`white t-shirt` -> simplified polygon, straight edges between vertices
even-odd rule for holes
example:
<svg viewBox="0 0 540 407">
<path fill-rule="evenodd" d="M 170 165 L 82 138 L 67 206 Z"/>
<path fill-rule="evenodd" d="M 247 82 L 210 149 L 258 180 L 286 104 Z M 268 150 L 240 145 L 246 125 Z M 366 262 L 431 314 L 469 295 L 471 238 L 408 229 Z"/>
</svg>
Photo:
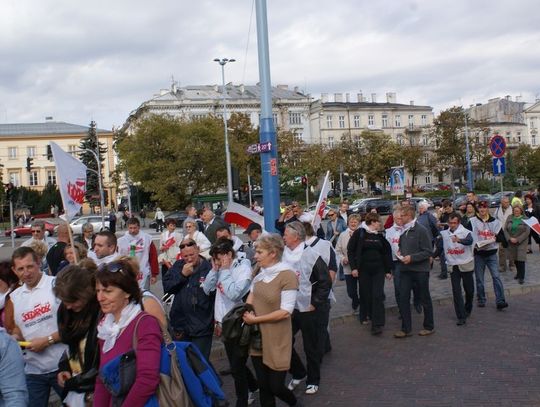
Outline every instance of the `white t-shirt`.
<svg viewBox="0 0 540 407">
<path fill-rule="evenodd" d="M 10 297 L 14 307 L 14 319 L 23 336 L 26 341 L 41 337 L 46 337 L 58 331 L 57 316 L 58 309 L 61 302 L 53 293 L 54 277 L 43 274 L 38 284 L 32 290 L 25 284 L 14 291 Z M 58 361 L 67 347 L 63 344 L 57 343 L 46 348 L 41 352 L 37 353 L 26 349 L 22 354 L 26 363 L 25 369 L 25 373 L 30 374 L 41 374 L 53 372 L 58 369 Z"/>
</svg>

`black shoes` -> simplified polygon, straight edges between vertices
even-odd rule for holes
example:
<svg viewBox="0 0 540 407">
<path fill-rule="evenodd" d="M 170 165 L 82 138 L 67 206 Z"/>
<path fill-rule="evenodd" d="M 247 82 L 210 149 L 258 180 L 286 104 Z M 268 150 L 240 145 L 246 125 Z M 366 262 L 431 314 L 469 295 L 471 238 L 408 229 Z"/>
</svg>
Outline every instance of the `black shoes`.
<svg viewBox="0 0 540 407">
<path fill-rule="evenodd" d="M 371 331 L 371 334 L 375 336 L 380 335 L 381 335 L 383 331 L 382 328 L 383 327 L 373 327 Z"/>
<path fill-rule="evenodd" d="M 448 277 L 448 276 L 443 274 L 441 274 L 437 277 L 442 280 L 449 278 Z"/>
<path fill-rule="evenodd" d="M 497 310 L 502 310 L 508 307 L 508 303 L 506 302 L 501 302 L 496 305 Z"/>
<path fill-rule="evenodd" d="M 524 279 L 518 279 L 519 284 L 524 284 Z"/>
<path fill-rule="evenodd" d="M 459 319 L 456 323 L 457 326 L 461 326 L 466 324 L 466 319 Z"/>
</svg>

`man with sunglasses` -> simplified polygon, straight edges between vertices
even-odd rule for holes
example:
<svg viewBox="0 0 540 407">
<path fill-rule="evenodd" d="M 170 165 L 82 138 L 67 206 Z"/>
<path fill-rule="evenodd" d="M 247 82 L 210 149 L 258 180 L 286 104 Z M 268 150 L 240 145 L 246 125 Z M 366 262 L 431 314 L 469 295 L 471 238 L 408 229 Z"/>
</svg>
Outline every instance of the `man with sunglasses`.
<svg viewBox="0 0 540 407">
<path fill-rule="evenodd" d="M 45 224 L 43 221 L 34 221 L 31 226 L 32 237 L 24 242 L 23 242 L 21 246 L 31 246 L 34 241 L 40 241 L 46 243 L 49 249 L 56 244 L 57 240 L 51 237 L 47 236 L 46 237 Z"/>
<path fill-rule="evenodd" d="M 140 230 L 140 221 L 136 218 L 130 218 L 127 222 L 128 231 L 118 241 L 118 245 L 119 255 L 133 257 L 138 260 L 140 269 L 139 284 L 142 290 L 149 290 L 151 284 L 155 284 L 159 270 L 157 250 L 152 241 L 152 237 L 147 233 Z"/>
<path fill-rule="evenodd" d="M 193 239 L 185 238 L 180 245 L 181 259 L 176 261 L 163 278 L 163 285 L 165 293 L 175 295 L 170 312 L 170 325 L 174 340 L 190 341 L 197 345 L 204 356 L 209 360 L 212 344 L 215 291 L 207 295 L 203 289 L 202 285 L 212 267 L 210 263 L 200 255 L 199 248 Z"/>
</svg>

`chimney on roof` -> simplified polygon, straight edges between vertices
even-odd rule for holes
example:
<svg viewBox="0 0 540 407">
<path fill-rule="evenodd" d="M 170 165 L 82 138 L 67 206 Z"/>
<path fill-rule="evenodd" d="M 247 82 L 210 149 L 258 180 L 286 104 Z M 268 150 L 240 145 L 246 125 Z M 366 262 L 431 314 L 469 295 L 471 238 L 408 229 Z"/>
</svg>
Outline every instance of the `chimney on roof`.
<svg viewBox="0 0 540 407">
<path fill-rule="evenodd" d="M 244 94 L 245 90 L 245 88 L 244 84 L 240 84 L 239 87 L 239 92 L 242 94 Z"/>
<path fill-rule="evenodd" d="M 345 96 L 346 103 L 350 103 L 350 93 L 346 93 Z"/>
<path fill-rule="evenodd" d="M 335 102 L 339 102 L 339 103 L 343 102 L 343 94 L 341 93 L 335 93 L 334 96 L 334 100 Z"/>
<path fill-rule="evenodd" d="M 213 90 L 216 92 L 218 92 L 219 88 L 217 84 L 216 84 L 214 85 L 213 86 Z"/>
<path fill-rule="evenodd" d="M 327 103 L 328 101 L 328 94 L 326 93 L 322 93 L 321 95 L 321 99 L 322 103 Z"/>
<path fill-rule="evenodd" d="M 386 95 L 387 103 L 396 103 L 396 93 L 394 92 L 387 92 Z"/>
<path fill-rule="evenodd" d="M 299 87 L 297 86 L 294 87 L 294 92 L 297 93 L 299 92 Z"/>
<path fill-rule="evenodd" d="M 376 95 L 377 97 L 376 93 L 372 93 L 371 95 L 371 99 L 372 103 L 376 103 Z"/>
<path fill-rule="evenodd" d="M 414 106 L 414 100 L 410 100 L 410 106 Z"/>
<path fill-rule="evenodd" d="M 357 102 L 359 103 L 364 102 L 364 100 L 362 92 L 360 91 L 361 92 L 357 93 Z"/>
<path fill-rule="evenodd" d="M 279 84 L 278 83 L 277 88 L 283 90 L 288 90 L 288 85 L 284 84 Z"/>
<path fill-rule="evenodd" d="M 53 121 L 53 116 L 47 116 L 46 118 L 45 116 L 45 121 Z"/>
</svg>

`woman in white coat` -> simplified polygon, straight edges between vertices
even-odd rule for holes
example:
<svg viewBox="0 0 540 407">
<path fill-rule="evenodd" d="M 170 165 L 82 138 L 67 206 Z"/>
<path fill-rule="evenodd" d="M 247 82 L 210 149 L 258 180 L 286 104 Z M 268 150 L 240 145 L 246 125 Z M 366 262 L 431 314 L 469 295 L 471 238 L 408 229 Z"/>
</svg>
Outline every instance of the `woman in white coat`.
<svg viewBox="0 0 540 407">
<path fill-rule="evenodd" d="M 211 244 L 207 237 L 202 232 L 198 231 L 197 224 L 195 220 L 184 220 L 184 226 L 186 230 L 186 234 L 184 238 L 189 238 L 195 241 L 200 250 L 200 254 L 207 259 L 210 259 L 209 251 Z"/>
</svg>

